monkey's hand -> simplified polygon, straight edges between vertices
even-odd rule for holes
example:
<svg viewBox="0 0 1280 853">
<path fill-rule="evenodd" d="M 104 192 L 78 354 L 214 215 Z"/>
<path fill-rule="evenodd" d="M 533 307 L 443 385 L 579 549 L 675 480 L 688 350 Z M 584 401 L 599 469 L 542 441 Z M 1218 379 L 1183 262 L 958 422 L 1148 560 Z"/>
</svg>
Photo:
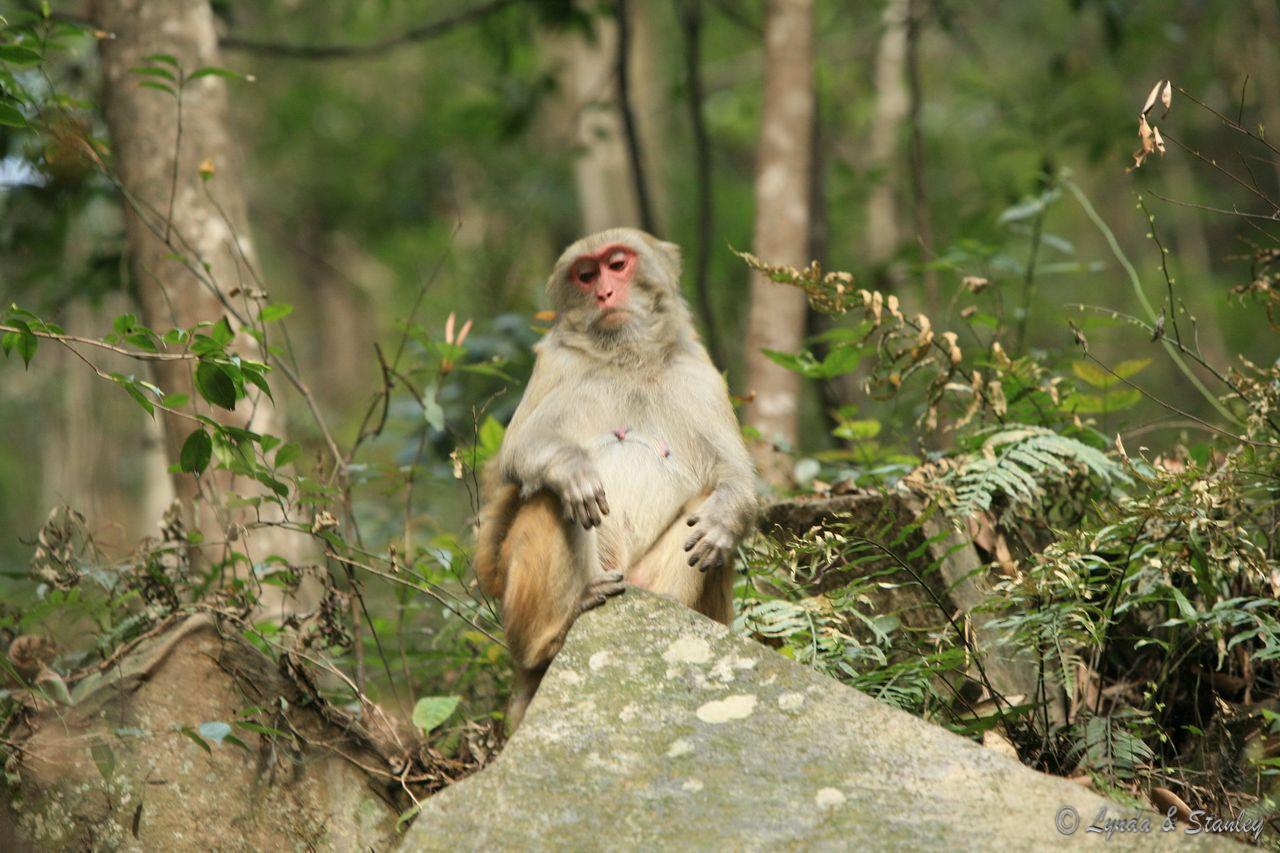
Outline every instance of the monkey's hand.
<svg viewBox="0 0 1280 853">
<path fill-rule="evenodd" d="M 601 524 L 604 516 L 608 515 L 610 510 L 599 474 L 594 465 L 583 452 L 577 451 L 563 457 L 546 478 L 548 486 L 560 497 L 566 518 L 588 529 Z"/>
<path fill-rule="evenodd" d="M 688 566 L 695 566 L 702 572 L 720 568 L 728 563 L 736 546 L 736 537 L 732 528 L 713 512 L 708 512 L 711 508 L 705 504 L 698 511 L 687 519 L 687 525 L 696 528 L 684 546 L 684 551 L 689 553 Z"/>
</svg>

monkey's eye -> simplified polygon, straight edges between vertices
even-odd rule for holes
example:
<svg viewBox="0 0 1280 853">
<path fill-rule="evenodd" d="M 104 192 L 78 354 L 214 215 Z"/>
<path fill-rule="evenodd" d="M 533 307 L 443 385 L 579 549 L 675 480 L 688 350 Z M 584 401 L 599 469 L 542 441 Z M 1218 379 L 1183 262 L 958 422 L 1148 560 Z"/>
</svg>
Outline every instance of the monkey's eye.
<svg viewBox="0 0 1280 853">
<path fill-rule="evenodd" d="M 584 263 L 576 268 L 573 275 L 575 281 L 584 286 L 591 286 L 598 276 L 598 269 L 596 265 L 592 263 Z"/>
<path fill-rule="evenodd" d="M 608 266 L 610 270 L 617 272 L 621 272 L 625 267 L 628 259 L 626 254 L 622 252 L 615 252 L 610 257 L 608 261 Z"/>
</svg>

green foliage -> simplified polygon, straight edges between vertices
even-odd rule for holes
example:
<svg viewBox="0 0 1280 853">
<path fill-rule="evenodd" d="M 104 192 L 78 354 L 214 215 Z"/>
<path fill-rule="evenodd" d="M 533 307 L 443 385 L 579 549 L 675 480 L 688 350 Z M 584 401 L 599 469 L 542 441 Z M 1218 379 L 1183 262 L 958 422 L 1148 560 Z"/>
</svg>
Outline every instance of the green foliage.
<svg viewBox="0 0 1280 853">
<path fill-rule="evenodd" d="M 412 722 L 425 733 L 429 733 L 444 723 L 453 715 L 461 701 L 461 696 L 436 696 L 419 698 L 415 705 L 412 714 Z"/>
<path fill-rule="evenodd" d="M 1150 770 L 1155 756 L 1153 750 L 1139 737 L 1123 726 L 1122 722 L 1106 717 L 1089 717 L 1076 725 L 1072 732 L 1074 742 L 1068 756 L 1077 762 L 1080 770 L 1098 773 L 1114 779 L 1129 779 L 1142 770 Z"/>
<path fill-rule="evenodd" d="M 1132 481 L 1123 467 L 1100 451 L 1080 441 L 1041 427 L 1017 424 L 976 434 L 974 438 L 981 441 L 978 452 L 966 457 L 948 477 L 946 483 L 955 493 L 952 511 L 962 518 L 992 509 L 994 499 L 1002 496 L 1011 504 L 1039 505 L 1049 485 L 1084 478 L 1106 487 L 1122 485 Z"/>
</svg>

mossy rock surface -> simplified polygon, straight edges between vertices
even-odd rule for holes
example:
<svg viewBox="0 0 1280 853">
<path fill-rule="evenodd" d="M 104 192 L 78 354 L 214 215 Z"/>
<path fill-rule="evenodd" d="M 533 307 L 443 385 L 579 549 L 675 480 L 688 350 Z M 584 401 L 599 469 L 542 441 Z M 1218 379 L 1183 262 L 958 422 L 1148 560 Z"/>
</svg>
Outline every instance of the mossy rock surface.
<svg viewBox="0 0 1280 853">
<path fill-rule="evenodd" d="M 401 850 L 651 849 L 1028 850 L 1103 841 L 1084 829 L 1104 806 L 1115 818 L 1135 813 L 1068 781 L 1036 773 L 1018 762 L 867 697 L 673 603 L 633 590 L 577 621 L 520 727 L 493 765 L 427 800 Z M 1159 832 L 1160 819 L 1152 814 L 1153 834 L 1112 836 L 1108 849 L 1152 849 L 1192 838 Z M 1058 833 L 1054 818 L 1068 805 L 1081 816 L 1081 827 L 1070 837 Z"/>
</svg>

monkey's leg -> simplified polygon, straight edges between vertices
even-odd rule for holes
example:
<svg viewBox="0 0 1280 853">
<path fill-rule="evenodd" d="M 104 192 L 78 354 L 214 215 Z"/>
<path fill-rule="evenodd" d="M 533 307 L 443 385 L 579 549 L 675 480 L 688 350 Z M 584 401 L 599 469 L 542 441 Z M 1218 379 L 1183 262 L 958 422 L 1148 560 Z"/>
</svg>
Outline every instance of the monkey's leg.
<svg viewBox="0 0 1280 853">
<path fill-rule="evenodd" d="M 507 572 L 502 604 L 504 632 L 517 670 L 508 717 L 512 730 L 517 726 L 549 663 L 560 649 L 569 628 L 580 613 L 603 603 L 607 597 L 624 591 L 621 573 L 602 571 L 595 556 L 595 534 L 565 525 L 559 499 L 543 492 L 527 501 L 517 513 L 502 548 Z"/>
<path fill-rule="evenodd" d="M 731 623 L 733 616 L 732 586 L 733 582 L 733 568 L 730 561 L 705 573 L 688 565 L 689 553 L 683 548 L 691 533 L 685 518 L 695 514 L 707 497 L 701 496 L 686 504 L 677 517 L 645 554 L 626 574 L 627 582 L 673 599 L 715 620 L 727 625 Z"/>
</svg>

